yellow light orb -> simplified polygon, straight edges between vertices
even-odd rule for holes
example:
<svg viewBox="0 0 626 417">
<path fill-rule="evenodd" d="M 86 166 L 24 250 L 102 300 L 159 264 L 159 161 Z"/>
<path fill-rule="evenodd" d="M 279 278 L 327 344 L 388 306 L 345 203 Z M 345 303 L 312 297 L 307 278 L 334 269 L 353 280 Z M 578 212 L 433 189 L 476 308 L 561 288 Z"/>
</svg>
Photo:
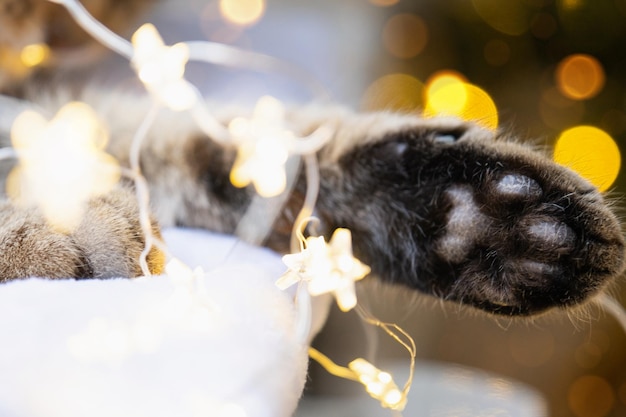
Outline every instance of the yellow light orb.
<svg viewBox="0 0 626 417">
<path fill-rule="evenodd" d="M 604 86 L 605 82 L 605 74 L 602 66 L 597 59 L 591 56 L 582 54 L 575 54 L 567 57 L 562 60 L 557 67 L 555 75 L 558 89 L 566 97 L 576 100 L 582 100 L 591 98 L 598 94 Z"/>
<path fill-rule="evenodd" d="M 425 91 L 426 105 L 424 111 L 424 117 L 445 116 L 451 116 L 475 123 L 490 130 L 495 130 L 498 126 L 498 114 L 495 104 L 489 95 L 479 87 L 464 81 L 463 77 L 451 72 L 442 72 L 432 77 L 427 84 Z"/>
<path fill-rule="evenodd" d="M 608 416 L 614 406 L 616 398 L 614 390 L 610 383 L 606 379 L 593 375 L 584 375 L 575 380 L 569 388 L 568 397 L 568 404 L 574 416 L 579 417 L 603 417 Z"/>
<path fill-rule="evenodd" d="M 265 0 L 220 0 L 219 5 L 220 11 L 225 20 L 238 25 L 247 26 L 254 24 L 261 18 L 265 10 Z"/>
<path fill-rule="evenodd" d="M 27 67 L 34 67 L 43 64 L 48 58 L 50 54 L 49 47 L 45 44 L 38 43 L 25 46 L 20 53 L 20 59 L 23 64 Z"/>
<path fill-rule="evenodd" d="M 362 107 L 366 110 L 385 110 L 408 111 L 415 111 L 422 106 L 422 96 L 423 84 L 416 78 L 407 74 L 396 73 L 386 75 L 377 79 L 369 86 L 364 94 L 362 101 Z"/>
<path fill-rule="evenodd" d="M 453 73 L 444 72 L 439 75 L 433 76 L 428 82 L 425 91 L 426 101 L 425 114 L 429 116 L 434 116 L 443 114 L 448 115 L 460 115 L 465 107 L 467 102 L 468 96 L 466 86 L 466 82 L 460 77 Z"/>
<path fill-rule="evenodd" d="M 413 14 L 403 13 L 391 17 L 384 26 L 382 36 L 384 45 L 387 51 L 394 56 L 405 59 L 413 57 L 421 53 L 428 41 L 428 30 L 425 22 L 418 16 Z"/>
<path fill-rule="evenodd" d="M 563 132 L 558 139 L 554 151 L 554 161 L 575 171 L 594 185 L 601 191 L 606 191 L 613 183 L 617 177 L 621 166 L 621 157 L 619 149 L 614 140 L 605 132 L 595 127 L 589 126 L 577 126 Z"/>
<path fill-rule="evenodd" d="M 370 4 L 371 3 L 377 6 L 386 7 L 394 5 L 398 3 L 400 1 L 398 0 L 370 0 Z"/>
</svg>

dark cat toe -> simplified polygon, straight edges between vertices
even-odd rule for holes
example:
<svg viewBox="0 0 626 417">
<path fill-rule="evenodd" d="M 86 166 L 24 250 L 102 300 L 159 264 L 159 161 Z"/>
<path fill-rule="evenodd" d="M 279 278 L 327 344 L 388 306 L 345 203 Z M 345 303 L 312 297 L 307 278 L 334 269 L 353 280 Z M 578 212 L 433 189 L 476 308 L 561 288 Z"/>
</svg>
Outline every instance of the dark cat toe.
<svg viewBox="0 0 626 417">
<path fill-rule="evenodd" d="M 494 193 L 503 199 L 512 200 L 529 200 L 531 201 L 539 199 L 542 195 L 543 191 L 539 184 L 533 179 L 527 176 L 519 174 L 506 174 L 499 180 L 494 182 L 493 185 Z"/>
<path fill-rule="evenodd" d="M 531 246 L 536 248 L 543 252 L 547 252 L 552 253 L 556 259 L 562 254 L 566 254 L 573 249 L 577 238 L 573 230 L 568 226 L 557 219 L 548 217 L 546 218 L 533 219 L 529 221 L 525 219 L 522 221 L 521 226 L 526 237 Z"/>
</svg>

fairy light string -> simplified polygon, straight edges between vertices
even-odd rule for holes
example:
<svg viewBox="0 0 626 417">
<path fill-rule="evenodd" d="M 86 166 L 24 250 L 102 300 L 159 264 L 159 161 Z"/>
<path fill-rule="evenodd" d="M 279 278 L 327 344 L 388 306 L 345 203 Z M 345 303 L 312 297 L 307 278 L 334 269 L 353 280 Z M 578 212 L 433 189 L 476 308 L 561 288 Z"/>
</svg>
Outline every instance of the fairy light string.
<svg viewBox="0 0 626 417">
<path fill-rule="evenodd" d="M 160 110 L 165 107 L 175 111 L 189 111 L 202 131 L 218 143 L 239 146 L 239 156 L 230 176 L 236 186 L 253 184 L 260 195 L 266 198 L 284 193 L 286 183 L 284 165 L 288 156 L 302 156 L 307 189 L 304 203 L 295 221 L 291 244 L 293 254 L 285 255 L 288 270 L 278 281 L 278 287 L 284 288 L 297 283 L 295 303 L 299 317 L 296 332 L 303 345 L 308 340 L 311 326 L 311 297 L 327 293 L 333 294 L 342 310 L 347 311 L 356 307 L 364 321 L 381 328 L 411 352 L 411 376 L 402 391 L 397 387 L 390 375 L 361 358 L 354 359 L 346 369 L 335 365 L 324 355 L 312 348 L 308 353 L 315 359 L 326 365 L 331 373 L 361 382 L 372 397 L 378 399 L 383 407 L 398 411 L 404 408 L 413 373 L 415 349 L 412 339 L 397 326 L 380 322 L 364 312 L 357 304 L 354 283 L 367 275 L 371 269 L 352 256 L 350 230 L 338 229 L 327 244 L 322 237 L 304 237 L 304 228 L 314 211 L 319 188 L 319 171 L 316 154 L 332 137 L 332 130 L 324 124 L 303 138 L 286 127 L 284 109 L 279 101 L 270 97 L 262 97 L 250 119 L 235 119 L 226 127 L 209 111 L 197 89 L 184 78 L 185 66 L 190 59 L 210 63 L 286 74 L 305 83 L 318 96 L 327 96 L 327 91 L 306 74 L 272 57 L 224 45 L 200 41 L 165 45 L 154 25 L 147 24 L 137 29 L 130 42 L 112 32 L 99 22 L 76 0 L 47 0 L 65 7 L 77 23 L 104 46 L 128 59 L 154 101 L 134 135 L 129 152 L 129 168 L 118 167 L 112 170 L 112 163 L 106 162 L 107 169 L 134 180 L 141 227 L 145 238 L 145 247 L 139 260 L 144 276 L 152 275 L 147 263 L 147 255 L 155 246 L 167 255 L 166 273 L 177 283 L 175 294 L 187 294 L 182 298 L 203 305 L 210 311 L 210 300 L 200 287 L 203 270 L 193 270 L 170 256 L 164 243 L 153 233 L 149 207 L 149 188 L 140 168 L 140 155 L 143 144 Z M 281 155 L 270 169 L 274 174 L 262 179 L 257 175 L 266 173 L 268 152 Z M 0 149 L 0 158 L 16 156 L 13 148 Z M 18 148 L 17 159 L 24 159 Z M 409 338 L 410 342 L 403 341 L 400 336 Z"/>
</svg>

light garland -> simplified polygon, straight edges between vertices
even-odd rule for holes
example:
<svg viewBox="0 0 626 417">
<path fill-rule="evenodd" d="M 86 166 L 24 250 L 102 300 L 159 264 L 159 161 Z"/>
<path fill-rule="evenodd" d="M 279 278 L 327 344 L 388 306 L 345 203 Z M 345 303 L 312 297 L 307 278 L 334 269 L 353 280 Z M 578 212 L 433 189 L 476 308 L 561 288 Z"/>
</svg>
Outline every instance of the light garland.
<svg viewBox="0 0 626 417">
<path fill-rule="evenodd" d="M 183 78 L 189 54 L 188 48 L 183 44 L 176 44 L 170 47 L 166 46 L 161 37 L 154 26 L 150 24 L 144 24 L 132 36 L 134 51 L 131 62 L 136 71 L 139 78 L 154 97 L 161 103 L 175 111 L 180 111 L 189 109 L 196 103 L 197 97 L 195 90 L 191 84 Z"/>
<path fill-rule="evenodd" d="M 115 159 L 104 151 L 107 140 L 106 131 L 100 124 L 94 111 L 85 104 L 74 102 L 63 106 L 52 120 L 48 121 L 39 113 L 32 111 L 26 111 L 19 115 L 14 122 L 12 132 L 12 143 L 19 159 L 19 164 L 10 174 L 7 181 L 7 192 L 12 199 L 22 205 L 36 205 L 40 207 L 48 222 L 57 229 L 68 231 L 76 227 L 82 216 L 85 203 L 92 197 L 105 194 L 112 189 L 119 179 L 119 172 Z"/>
<path fill-rule="evenodd" d="M 272 197 L 282 193 L 285 189 L 287 182 L 285 164 L 289 155 L 289 141 L 294 135 L 290 132 L 282 129 L 285 110 L 279 101 L 269 96 L 260 98 L 250 120 L 239 116 L 230 122 L 228 128 L 234 140 L 237 144 L 238 153 L 230 175 L 231 183 L 237 187 L 241 188 L 253 183 L 258 194 L 264 197 Z"/>
<path fill-rule="evenodd" d="M 357 302 L 355 291 L 355 282 L 365 277 L 370 272 L 370 268 L 354 257 L 352 253 L 351 233 L 347 228 L 336 229 L 328 245 L 323 237 L 308 237 L 303 243 L 303 248 L 300 253 L 283 256 L 283 261 L 289 269 L 275 284 L 283 290 L 298 282 L 305 282 L 308 290 L 312 297 L 327 293 L 333 293 L 341 310 L 345 312 L 350 310 L 356 306 Z"/>
<path fill-rule="evenodd" d="M 18 117 L 12 128 L 15 149 L 21 166 L 25 167 L 29 181 L 40 181 L 41 171 L 30 173 L 34 158 L 47 171 L 49 161 L 62 160 L 66 166 L 92 167 L 96 170 L 106 167 L 116 174 L 98 186 L 93 172 L 85 170 L 84 175 L 72 175 L 88 179 L 83 185 L 67 186 L 69 182 L 63 177 L 65 187 L 81 205 L 94 194 L 104 193 L 112 187 L 121 173 L 134 180 L 139 208 L 139 215 L 146 243 L 139 261 L 145 276 L 152 274 L 146 263 L 147 254 L 155 245 L 167 254 L 167 247 L 153 234 L 150 219 L 148 186 L 139 168 L 141 146 L 160 108 L 164 106 L 176 111 L 189 111 L 200 128 L 212 139 L 222 144 L 234 144 L 238 149 L 238 156 L 231 173 L 232 184 L 242 187 L 252 183 L 259 194 L 265 197 L 274 196 L 284 192 L 286 182 L 285 163 L 290 155 L 303 156 L 307 183 L 305 203 L 295 222 L 292 240 L 292 253 L 283 258 L 289 270 L 276 282 L 281 289 L 300 283 L 296 301 L 299 317 L 297 333 L 304 344 L 310 331 L 310 297 L 333 292 L 341 310 L 347 311 L 357 306 L 354 283 L 370 273 L 370 269 L 352 256 L 351 233 L 346 229 L 337 229 L 327 245 L 323 237 L 303 237 L 301 227 L 313 212 L 319 188 L 319 175 L 315 153 L 332 137 L 332 129 L 322 126 L 306 137 L 299 137 L 284 126 L 284 109 L 279 101 L 270 97 L 261 98 L 250 119 L 238 118 L 225 127 L 208 110 L 195 87 L 184 78 L 185 66 L 190 59 L 240 67 L 287 73 L 304 80 L 313 90 L 322 91 L 304 74 L 271 57 L 210 42 L 190 42 L 166 46 L 154 25 L 146 24 L 139 28 L 129 42 L 110 31 L 90 15 L 77 0 L 47 0 L 64 6 L 80 26 L 105 46 L 128 59 L 142 82 L 156 103 L 139 127 L 131 144 L 130 169 L 117 168 L 112 158 L 103 152 L 106 141 L 101 137 L 93 137 L 94 132 L 102 133 L 91 117 L 84 117 L 90 111 L 85 104 L 75 103 L 64 109 L 51 121 L 49 130 L 43 118 L 31 112 Z M 179 311 L 193 311 L 204 318 L 211 314 L 211 301 L 200 286 L 204 272 L 198 269 L 193 270 L 176 259 L 170 259 L 165 268 L 176 288 L 167 304 Z M 98 322 L 84 333 L 68 341 L 68 348 L 84 359 L 128 353 L 134 343 L 140 351 L 147 347 L 122 336 L 129 333 L 110 323 Z M 352 362 L 344 375 L 363 383 L 367 391 L 385 407 L 397 410 L 405 408 L 410 379 L 402 392 L 397 387 L 389 375 L 360 358 Z M 111 331 L 118 335 L 128 349 L 124 351 L 108 351 L 102 347 L 102 337 L 110 341 Z M 81 217 L 75 212 L 60 221 L 53 215 L 48 217 L 66 230 Z M 44 185 L 20 181 L 20 198 L 30 186 L 40 189 Z M 57 149 L 62 155 L 45 160 L 45 154 L 35 144 L 46 150 Z M 378 321 L 364 317 L 366 321 L 381 327 L 398 340 L 394 333 Z M 45 194 L 43 199 L 34 200 L 45 211 L 51 197 Z M 28 128 L 25 120 L 34 121 L 35 130 Z M 71 126 L 78 137 L 63 130 Z M 159 338 L 153 335 L 151 349 Z M 11 149 L 5 149 L 6 156 L 12 156 Z"/>
</svg>

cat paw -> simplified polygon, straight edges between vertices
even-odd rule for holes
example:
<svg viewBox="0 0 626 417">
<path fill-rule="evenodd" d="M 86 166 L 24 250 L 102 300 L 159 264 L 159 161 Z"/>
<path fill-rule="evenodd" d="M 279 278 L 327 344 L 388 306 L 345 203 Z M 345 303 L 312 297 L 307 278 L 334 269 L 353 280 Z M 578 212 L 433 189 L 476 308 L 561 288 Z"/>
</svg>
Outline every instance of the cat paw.
<svg viewBox="0 0 626 417">
<path fill-rule="evenodd" d="M 323 171 L 322 191 L 319 204 L 320 214 L 329 227 L 347 227 L 353 230 L 355 254 L 371 267 L 373 272 L 384 280 L 405 285 L 436 297 L 502 315 L 530 315 L 555 307 L 568 307 L 581 303 L 604 287 L 624 270 L 624 240 L 619 222 L 600 193 L 576 174 L 528 148 L 474 126 L 457 122 L 414 120 L 413 125 L 385 135 L 379 140 L 359 146 L 339 158 L 336 165 Z"/>
<path fill-rule="evenodd" d="M 6 202 L 0 204 L 0 282 L 29 277 L 86 279 L 91 278 L 133 277 L 142 275 L 139 259 L 145 243 L 139 222 L 134 196 L 131 192 L 120 189 L 88 201 L 82 220 L 76 228 L 68 233 L 57 230 L 48 224 L 39 211 L 35 208 L 25 208 Z M 160 251 L 153 249 L 148 256 L 147 262 L 152 273 L 159 273 L 163 270 L 164 256 Z M 159 237 L 158 229 L 155 223 L 153 233 Z"/>
<path fill-rule="evenodd" d="M 553 184 L 542 179 L 546 189 L 533 177 L 517 172 L 502 171 L 485 175 L 482 184 L 453 184 L 442 195 L 449 208 L 444 227 L 433 243 L 437 257 L 457 271 L 457 278 L 447 290 L 446 298 L 499 314 L 530 314 L 555 306 L 565 307 L 579 303 L 603 287 L 607 280 L 621 271 L 624 247 L 620 227 L 606 207 L 600 194 L 590 187 L 557 192 Z"/>
</svg>

